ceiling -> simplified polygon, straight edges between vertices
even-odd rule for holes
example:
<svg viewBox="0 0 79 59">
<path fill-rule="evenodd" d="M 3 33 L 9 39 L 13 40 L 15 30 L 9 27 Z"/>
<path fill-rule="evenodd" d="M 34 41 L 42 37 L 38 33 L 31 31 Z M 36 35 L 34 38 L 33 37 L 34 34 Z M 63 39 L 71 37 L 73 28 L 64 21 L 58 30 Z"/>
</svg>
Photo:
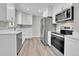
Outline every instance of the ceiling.
<svg viewBox="0 0 79 59">
<path fill-rule="evenodd" d="M 40 16 L 42 16 L 44 11 L 50 6 L 53 6 L 53 3 L 17 3 L 15 4 L 16 10 L 17 10 L 30 14 Z"/>
</svg>

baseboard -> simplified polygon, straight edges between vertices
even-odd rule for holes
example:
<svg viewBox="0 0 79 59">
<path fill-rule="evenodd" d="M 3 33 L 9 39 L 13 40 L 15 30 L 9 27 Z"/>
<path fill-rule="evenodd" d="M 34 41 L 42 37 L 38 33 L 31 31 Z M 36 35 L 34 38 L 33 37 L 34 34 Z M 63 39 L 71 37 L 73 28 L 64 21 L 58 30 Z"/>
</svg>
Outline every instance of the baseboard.
<svg viewBox="0 0 79 59">
<path fill-rule="evenodd" d="M 34 37 L 41 37 L 39 36 L 31 36 Z"/>
<path fill-rule="evenodd" d="M 40 39 L 40 37 L 32 37 L 32 39 Z"/>
<path fill-rule="evenodd" d="M 24 38 L 27 39 L 32 39 L 32 37 L 30 38 Z"/>
<path fill-rule="evenodd" d="M 48 44 L 44 42 L 41 40 L 40 39 L 41 43 L 45 46 L 48 46 Z"/>
</svg>

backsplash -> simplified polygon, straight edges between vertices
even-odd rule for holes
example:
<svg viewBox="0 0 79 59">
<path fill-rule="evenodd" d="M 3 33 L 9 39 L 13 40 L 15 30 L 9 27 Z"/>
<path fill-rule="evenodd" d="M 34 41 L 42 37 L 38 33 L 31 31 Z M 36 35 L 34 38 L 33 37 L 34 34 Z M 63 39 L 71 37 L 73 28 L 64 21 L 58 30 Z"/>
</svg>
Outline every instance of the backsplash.
<svg viewBox="0 0 79 59">
<path fill-rule="evenodd" d="M 0 21 L 0 29 L 7 28 L 8 28 L 9 24 L 8 22 Z"/>
<path fill-rule="evenodd" d="M 56 32 L 60 33 L 60 30 L 62 26 L 69 27 L 73 26 L 71 27 L 75 26 L 73 25 L 73 21 L 67 21 L 65 22 L 57 23 L 56 28 Z"/>
</svg>

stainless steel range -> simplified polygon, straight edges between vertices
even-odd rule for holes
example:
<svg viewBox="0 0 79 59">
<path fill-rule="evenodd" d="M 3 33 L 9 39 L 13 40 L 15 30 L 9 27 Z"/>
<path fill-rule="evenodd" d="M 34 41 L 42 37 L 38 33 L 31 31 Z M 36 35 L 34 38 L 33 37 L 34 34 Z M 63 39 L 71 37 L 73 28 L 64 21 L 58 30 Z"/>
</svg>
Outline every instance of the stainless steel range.
<svg viewBox="0 0 79 59">
<path fill-rule="evenodd" d="M 63 56 L 64 52 L 64 35 L 58 33 L 52 32 L 51 37 L 51 45 L 53 45 Z"/>
<path fill-rule="evenodd" d="M 51 32 L 51 46 L 53 46 L 54 52 L 59 55 L 64 55 L 64 46 L 65 40 L 64 36 L 67 35 L 72 35 L 73 29 L 72 31 L 70 27 L 63 27 L 60 31 L 60 33 L 55 32 Z"/>
</svg>

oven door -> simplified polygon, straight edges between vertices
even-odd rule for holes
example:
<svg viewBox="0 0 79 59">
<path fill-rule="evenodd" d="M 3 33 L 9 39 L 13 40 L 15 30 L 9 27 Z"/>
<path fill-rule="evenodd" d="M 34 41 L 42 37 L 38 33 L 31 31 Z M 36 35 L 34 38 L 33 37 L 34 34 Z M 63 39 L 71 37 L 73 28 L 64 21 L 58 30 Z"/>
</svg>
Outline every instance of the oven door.
<svg viewBox="0 0 79 59">
<path fill-rule="evenodd" d="M 64 38 L 56 36 L 52 36 L 51 39 L 51 45 L 52 45 L 57 49 L 63 54 L 64 54 Z"/>
</svg>

